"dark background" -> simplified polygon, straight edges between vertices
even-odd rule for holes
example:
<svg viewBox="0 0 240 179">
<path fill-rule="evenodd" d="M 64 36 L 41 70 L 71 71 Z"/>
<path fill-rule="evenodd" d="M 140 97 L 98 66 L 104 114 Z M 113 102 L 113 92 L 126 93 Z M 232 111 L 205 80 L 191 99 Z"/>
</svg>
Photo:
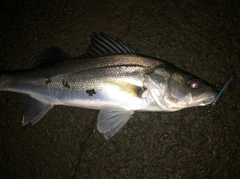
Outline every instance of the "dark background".
<svg viewBox="0 0 240 179">
<path fill-rule="evenodd" d="M 108 141 L 96 129 L 96 120 L 98 111 L 62 106 L 56 106 L 34 126 L 29 125 L 22 127 L 21 123 L 23 112 L 22 99 L 23 95 L 9 92 L 0 92 L 0 178 L 74 178 L 78 179 L 89 178 L 240 178 L 240 111 L 239 78 L 237 78 L 232 91 L 225 96 L 217 106 L 192 108 L 173 113 L 137 113 L 118 134 Z M 124 41 L 129 43 L 141 53 L 166 60 L 212 83 L 223 83 L 235 70 L 239 76 L 240 63 L 240 1 L 202 0 L 194 1 L 154 0 L 146 1 L 138 0 L 134 1 L 124 0 L 115 1 L 63 0 L 8 0 L 0 3 L 0 69 L 10 70 L 27 69 L 37 57 L 47 47 L 55 45 L 74 56 L 84 53 L 89 43 L 91 31 L 103 32 L 114 38 L 118 37 Z"/>
</svg>

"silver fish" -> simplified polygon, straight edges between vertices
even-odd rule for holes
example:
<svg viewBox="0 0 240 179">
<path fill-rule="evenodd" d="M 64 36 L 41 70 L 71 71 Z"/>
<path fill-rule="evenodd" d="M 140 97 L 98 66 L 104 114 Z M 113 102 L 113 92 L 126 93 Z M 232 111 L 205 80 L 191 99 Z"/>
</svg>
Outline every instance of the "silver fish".
<svg viewBox="0 0 240 179">
<path fill-rule="evenodd" d="M 25 110 L 22 123 L 24 125 L 30 122 L 34 124 L 38 121 L 52 108 L 56 105 L 63 105 L 94 109 L 100 109 L 97 126 L 98 131 L 104 134 L 105 139 L 109 139 L 122 128 L 131 117 L 134 111 L 160 111 L 171 112 L 180 110 L 185 108 L 210 105 L 218 94 L 218 92 L 212 85 L 196 76 L 178 68 L 170 63 L 159 59 L 138 54 L 130 45 L 124 43 L 118 39 L 114 40 L 103 33 L 93 33 L 91 43 L 86 53 L 78 58 L 74 58 L 56 47 L 52 47 L 43 52 L 29 70 L 13 71 L 0 71 L 0 91 L 11 91 L 26 94 L 24 101 L 24 106 Z"/>
</svg>

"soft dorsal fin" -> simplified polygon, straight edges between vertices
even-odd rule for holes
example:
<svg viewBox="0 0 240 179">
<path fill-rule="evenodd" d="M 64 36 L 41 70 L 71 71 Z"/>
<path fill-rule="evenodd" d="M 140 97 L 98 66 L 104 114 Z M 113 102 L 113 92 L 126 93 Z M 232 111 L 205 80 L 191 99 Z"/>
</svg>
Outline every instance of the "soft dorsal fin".
<svg viewBox="0 0 240 179">
<path fill-rule="evenodd" d="M 122 54 L 137 54 L 138 52 L 131 47 L 131 45 L 123 43 L 120 39 L 116 38 L 118 39 L 115 40 L 103 33 L 98 34 L 94 32 L 93 33 L 91 37 L 91 43 L 88 48 L 86 52 L 86 53 L 81 56 L 82 58 L 91 57 L 96 57 L 113 55 Z"/>
<path fill-rule="evenodd" d="M 33 68 L 40 67 L 45 65 L 52 64 L 59 62 L 67 61 L 67 60 L 71 59 L 71 57 L 68 53 L 64 52 L 60 49 L 54 46 L 53 46 L 49 48 L 48 48 L 42 53 L 41 53 L 37 59 L 33 64 L 32 66 Z"/>
</svg>

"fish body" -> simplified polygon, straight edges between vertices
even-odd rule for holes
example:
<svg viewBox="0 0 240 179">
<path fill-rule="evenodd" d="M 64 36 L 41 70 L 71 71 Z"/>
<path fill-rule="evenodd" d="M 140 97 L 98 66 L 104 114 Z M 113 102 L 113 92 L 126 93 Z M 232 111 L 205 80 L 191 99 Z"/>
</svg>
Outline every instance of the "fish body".
<svg viewBox="0 0 240 179">
<path fill-rule="evenodd" d="M 165 61 L 151 57 L 138 54 L 131 46 L 125 44 L 118 39 L 114 40 L 104 34 L 99 34 L 93 33 L 92 42 L 86 53 L 78 58 L 73 58 L 69 55 L 56 47 L 51 47 L 41 54 L 31 69 L 19 71 L 1 71 L 0 76 L 0 90 L 16 92 L 26 94 L 24 101 L 25 110 L 23 120 L 23 125 L 30 123 L 35 123 L 39 120 L 55 105 L 63 105 L 94 109 L 101 109 L 98 118 L 98 128 L 99 132 L 103 133 L 105 138 L 109 139 L 122 128 L 131 117 L 134 111 L 160 111 L 171 112 L 190 107 L 200 106 L 204 106 L 212 103 L 218 93 L 211 84 Z"/>
<path fill-rule="evenodd" d="M 53 105 L 63 105 L 80 107 L 94 109 L 100 109 L 104 106 L 122 106 L 125 108 L 135 110 L 160 110 L 160 109 L 149 95 L 149 91 L 143 88 L 144 74 L 159 65 L 162 62 L 133 54 L 119 55 L 94 58 L 84 59 L 76 59 L 57 64 L 42 67 L 31 70 L 21 71 L 6 74 L 5 80 L 7 77 L 9 82 L 2 90 L 23 93 L 41 101 L 45 101 Z M 140 92 L 144 93 L 144 98 L 138 96 Z"/>
</svg>

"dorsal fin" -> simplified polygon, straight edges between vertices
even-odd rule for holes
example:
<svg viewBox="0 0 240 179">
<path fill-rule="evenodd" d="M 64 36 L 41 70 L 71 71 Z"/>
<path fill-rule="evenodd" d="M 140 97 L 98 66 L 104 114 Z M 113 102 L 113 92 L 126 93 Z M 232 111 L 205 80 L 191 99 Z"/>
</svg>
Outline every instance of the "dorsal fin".
<svg viewBox="0 0 240 179">
<path fill-rule="evenodd" d="M 116 40 L 113 39 L 103 33 L 98 34 L 94 32 L 93 33 L 91 36 L 91 43 L 88 48 L 85 54 L 82 55 L 81 58 L 92 57 L 96 57 L 113 55 L 122 54 L 137 54 L 138 52 L 131 47 L 131 45 L 123 43 L 120 39 L 116 38 Z"/>
<path fill-rule="evenodd" d="M 71 57 L 70 55 L 65 52 L 64 52 L 60 49 L 54 46 L 53 46 L 49 48 L 48 48 L 42 53 L 41 53 L 37 59 L 33 64 L 32 67 L 34 68 L 43 66 L 49 64 L 54 64 L 54 63 L 66 61 L 70 59 Z"/>
</svg>

